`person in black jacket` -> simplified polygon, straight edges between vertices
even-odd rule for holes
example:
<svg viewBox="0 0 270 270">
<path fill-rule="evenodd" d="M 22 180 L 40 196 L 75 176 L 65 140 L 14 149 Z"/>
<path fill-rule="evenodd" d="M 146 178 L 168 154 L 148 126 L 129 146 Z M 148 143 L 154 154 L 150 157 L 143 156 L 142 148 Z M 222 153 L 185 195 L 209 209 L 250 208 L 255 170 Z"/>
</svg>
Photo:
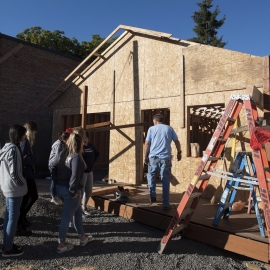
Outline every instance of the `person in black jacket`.
<svg viewBox="0 0 270 270">
<path fill-rule="evenodd" d="M 81 202 L 82 194 L 82 186 L 81 182 L 86 165 L 81 155 L 82 153 L 82 138 L 78 134 L 72 133 L 67 141 L 67 149 L 60 154 L 60 158 L 58 164 L 54 163 L 51 165 L 53 166 L 52 171 L 54 179 L 57 179 L 57 193 L 59 197 L 64 203 L 61 222 L 59 228 L 59 233 L 58 242 L 57 253 L 63 253 L 71 250 L 74 246 L 66 242 L 66 237 L 68 230 L 70 221 L 73 216 L 74 226 L 80 239 L 80 246 L 85 246 L 91 239 L 91 237 L 85 235 L 83 227 L 82 216 Z"/>
<path fill-rule="evenodd" d="M 23 159 L 24 168 L 24 172 L 27 184 L 28 190 L 26 194 L 23 198 L 20 210 L 20 215 L 18 220 L 18 224 L 17 228 L 16 235 L 21 236 L 29 236 L 33 233 L 29 230 L 26 228 L 32 225 L 26 218 L 27 213 L 29 212 L 32 206 L 38 198 L 38 193 L 36 184 L 35 179 L 35 166 L 38 160 L 38 158 L 34 153 L 32 149 L 35 140 L 35 136 L 37 132 L 37 124 L 32 121 L 27 122 L 23 125 L 26 129 L 26 138 L 20 143 Z"/>
<path fill-rule="evenodd" d="M 92 192 L 93 184 L 93 166 L 96 161 L 99 157 L 101 153 L 97 150 L 93 144 L 89 143 L 90 139 L 89 133 L 85 132 L 86 137 L 85 135 L 83 150 L 84 148 L 83 157 L 85 162 L 87 166 L 86 170 L 84 172 L 83 179 L 83 183 L 84 189 L 82 201 L 82 210 L 85 216 L 86 215 L 90 215 L 90 213 L 87 209 L 87 204 Z"/>
</svg>

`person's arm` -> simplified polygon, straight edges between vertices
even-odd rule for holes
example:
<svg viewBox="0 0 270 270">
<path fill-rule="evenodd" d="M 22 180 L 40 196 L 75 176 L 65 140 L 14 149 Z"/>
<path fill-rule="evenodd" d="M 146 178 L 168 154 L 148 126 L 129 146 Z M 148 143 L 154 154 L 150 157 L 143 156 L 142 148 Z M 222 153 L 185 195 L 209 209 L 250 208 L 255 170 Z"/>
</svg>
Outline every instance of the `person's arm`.
<svg viewBox="0 0 270 270">
<path fill-rule="evenodd" d="M 147 164 L 149 163 L 149 155 L 151 143 L 150 141 L 146 140 L 144 145 L 144 149 L 143 153 L 144 157 L 144 163 Z"/>
<path fill-rule="evenodd" d="M 71 162 L 71 170 L 72 174 L 69 183 L 69 190 L 71 197 L 76 198 L 76 197 L 78 186 L 80 179 L 82 167 L 82 161 L 79 155 L 76 155 L 76 156 L 72 158 L 70 162 Z"/>
<path fill-rule="evenodd" d="M 12 148 L 8 153 L 7 162 L 9 169 L 10 175 L 12 179 L 16 184 L 20 186 L 24 186 L 24 178 L 22 174 L 22 170 L 21 172 L 18 167 L 19 165 L 18 163 L 20 160 L 19 156 L 20 154 L 19 150 L 15 149 L 17 148 Z"/>
<path fill-rule="evenodd" d="M 174 140 L 175 145 L 177 150 L 177 160 L 180 161 L 182 157 L 182 156 L 181 152 L 182 154 L 181 147 L 179 140 L 177 139 L 178 140 Z"/>
</svg>

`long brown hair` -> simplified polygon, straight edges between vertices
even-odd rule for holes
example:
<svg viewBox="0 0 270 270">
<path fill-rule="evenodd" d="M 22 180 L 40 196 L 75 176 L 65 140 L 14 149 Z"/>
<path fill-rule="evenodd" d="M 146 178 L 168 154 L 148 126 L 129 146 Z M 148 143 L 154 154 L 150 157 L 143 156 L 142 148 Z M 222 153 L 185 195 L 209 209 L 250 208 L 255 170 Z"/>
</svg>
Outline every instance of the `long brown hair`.
<svg viewBox="0 0 270 270">
<path fill-rule="evenodd" d="M 80 135 L 73 133 L 71 133 L 66 143 L 67 146 L 68 154 L 67 156 L 69 157 L 76 153 L 80 156 L 83 163 L 84 169 L 88 168 L 83 158 L 82 157 L 83 148 L 82 139 Z"/>
<path fill-rule="evenodd" d="M 29 121 L 25 123 L 24 126 L 26 129 L 26 136 L 29 142 L 31 147 L 33 146 L 35 139 L 35 135 L 37 131 L 37 125 L 36 123 L 32 121 Z"/>
</svg>

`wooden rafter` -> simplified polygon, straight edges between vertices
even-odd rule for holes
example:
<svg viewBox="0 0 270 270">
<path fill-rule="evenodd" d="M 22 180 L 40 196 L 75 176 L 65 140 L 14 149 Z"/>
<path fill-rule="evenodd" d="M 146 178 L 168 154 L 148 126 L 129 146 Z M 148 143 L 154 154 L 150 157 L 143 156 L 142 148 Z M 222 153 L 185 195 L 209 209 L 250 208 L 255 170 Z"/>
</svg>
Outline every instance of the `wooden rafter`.
<svg viewBox="0 0 270 270">
<path fill-rule="evenodd" d="M 2 57 L 0 59 L 0 64 L 6 60 L 11 56 L 15 54 L 14 53 L 21 49 L 23 46 L 24 45 L 20 43 L 20 44 L 13 49 Z"/>
<path fill-rule="evenodd" d="M 171 38 L 172 34 L 154 31 L 138 28 L 123 25 L 119 25 L 106 39 L 104 39 L 102 43 L 98 46 L 80 63 L 63 81 L 45 98 L 39 105 L 35 110 L 36 111 L 55 93 L 56 93 L 59 88 L 68 80 L 73 76 L 78 76 L 78 71 L 92 56 L 96 54 L 99 49 L 110 39 L 120 30 L 124 30 L 132 32 L 136 32 L 149 35 L 167 38 Z M 84 72 L 81 72 L 80 75 L 84 75 Z M 76 75 L 74 74 L 77 73 Z"/>
</svg>

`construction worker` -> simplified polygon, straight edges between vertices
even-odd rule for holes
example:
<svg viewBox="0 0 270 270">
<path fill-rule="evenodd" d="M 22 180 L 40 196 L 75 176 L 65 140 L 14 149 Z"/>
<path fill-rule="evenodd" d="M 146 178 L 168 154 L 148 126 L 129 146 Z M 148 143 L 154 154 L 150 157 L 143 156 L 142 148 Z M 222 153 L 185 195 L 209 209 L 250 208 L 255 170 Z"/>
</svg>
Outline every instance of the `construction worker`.
<svg viewBox="0 0 270 270">
<path fill-rule="evenodd" d="M 163 190 L 163 209 L 166 210 L 170 209 L 169 194 L 170 187 L 171 169 L 172 165 L 171 160 L 172 157 L 171 152 L 171 143 L 173 140 L 177 149 L 177 160 L 180 161 L 181 159 L 181 148 L 180 143 L 176 134 L 173 128 L 167 125 L 163 124 L 163 117 L 160 113 L 153 116 L 153 120 L 154 126 L 150 127 L 148 131 L 145 143 L 144 152 L 144 163 L 148 165 L 148 172 L 147 177 L 148 185 L 150 193 L 150 202 L 156 202 L 156 175 L 159 171 L 161 179 Z"/>
</svg>

